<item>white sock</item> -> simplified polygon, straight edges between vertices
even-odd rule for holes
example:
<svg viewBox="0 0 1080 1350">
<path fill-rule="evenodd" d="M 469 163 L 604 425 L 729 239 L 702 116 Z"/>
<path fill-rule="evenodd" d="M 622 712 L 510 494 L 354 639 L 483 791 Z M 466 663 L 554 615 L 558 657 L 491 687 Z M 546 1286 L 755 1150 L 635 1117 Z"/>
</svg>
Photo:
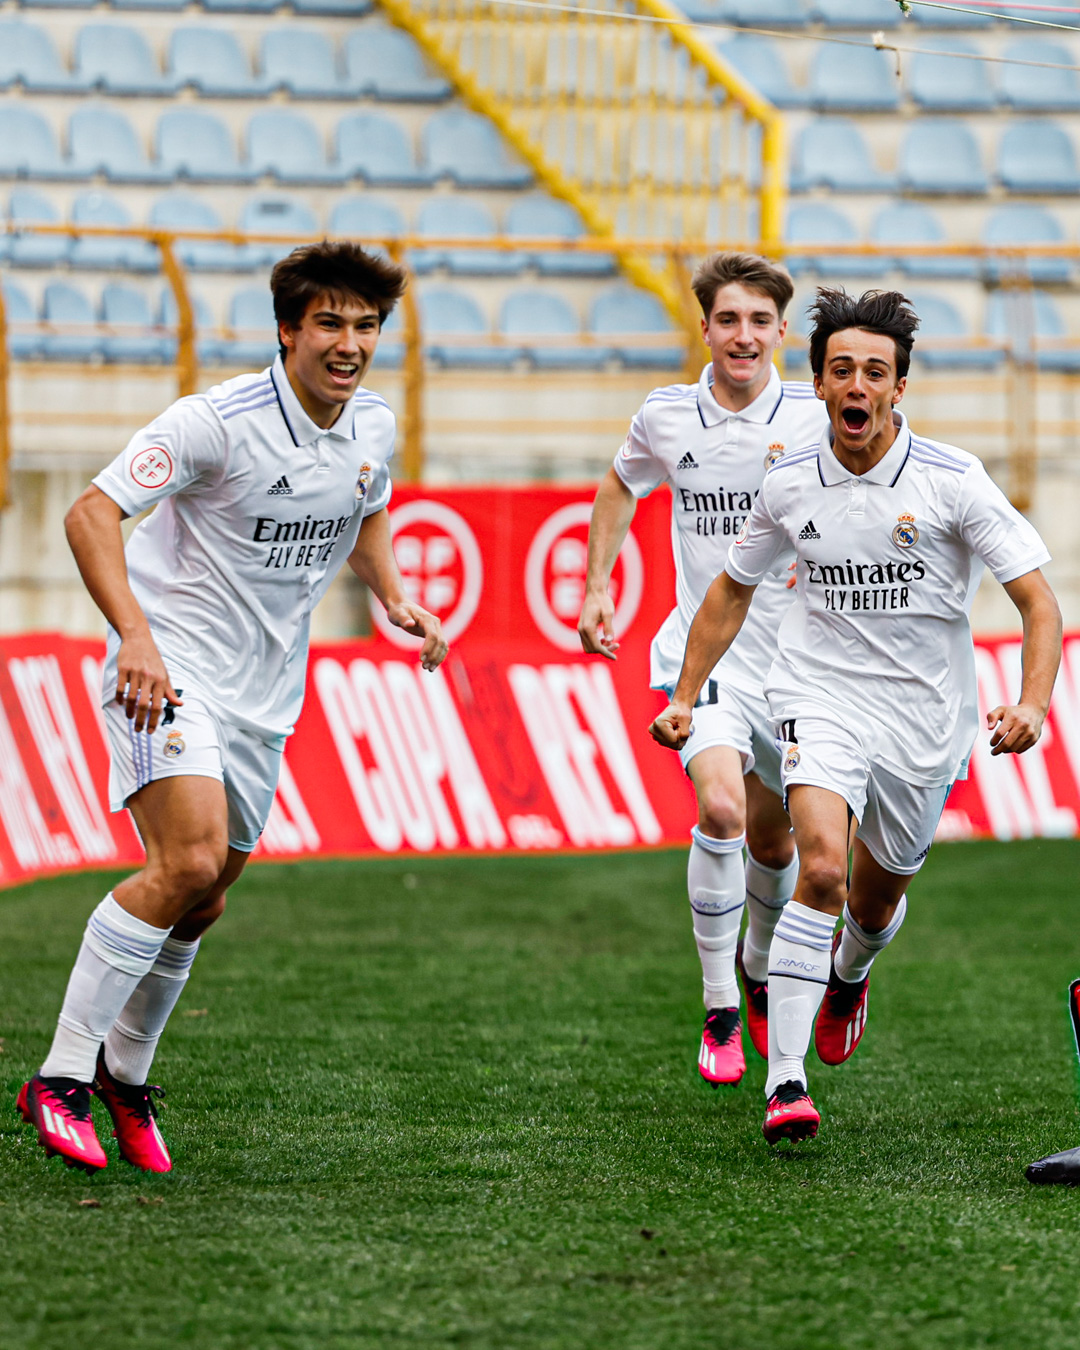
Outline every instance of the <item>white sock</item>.
<svg viewBox="0 0 1080 1350">
<path fill-rule="evenodd" d="M 170 931 L 147 924 L 126 912 L 109 893 L 90 916 L 74 967 L 71 972 L 53 1043 L 40 1072 L 43 1077 L 66 1077 L 82 1082 L 93 1081 L 100 1044 L 134 989 L 154 963 Z"/>
<path fill-rule="evenodd" d="M 782 1083 L 792 1080 L 808 1085 L 804 1065 L 814 1019 L 821 1003 L 829 978 L 831 945 L 836 918 L 792 900 L 783 910 L 772 940 L 768 977 L 768 1001 L 769 1069 L 765 1092 L 767 1099 Z"/>
<path fill-rule="evenodd" d="M 892 941 L 904 921 L 907 906 L 906 895 L 901 897 L 893 918 L 885 929 L 877 933 L 867 933 L 853 918 L 846 903 L 843 912 L 844 929 L 834 960 L 834 967 L 839 978 L 848 983 L 856 983 L 865 978 L 869 971 L 877 954 Z"/>
<path fill-rule="evenodd" d="M 772 937 L 781 912 L 793 894 L 798 873 L 798 853 L 786 867 L 779 869 L 768 868 L 757 862 L 748 849 L 745 876 L 748 923 L 743 940 L 743 966 L 749 979 L 763 983 L 768 977 L 769 956 Z"/>
<path fill-rule="evenodd" d="M 735 956 L 745 899 L 745 886 L 742 853 L 744 837 L 722 840 L 707 836 L 696 825 L 692 831 L 693 842 L 689 856 L 687 877 L 695 938 L 703 971 L 703 992 L 706 1009 L 739 1007 L 740 998 L 735 969 Z"/>
<path fill-rule="evenodd" d="M 199 946 L 199 939 L 188 942 L 168 937 L 153 967 L 139 982 L 105 1038 L 106 1068 L 121 1082 L 139 1085 L 146 1083 L 161 1034 L 184 988 Z"/>
</svg>

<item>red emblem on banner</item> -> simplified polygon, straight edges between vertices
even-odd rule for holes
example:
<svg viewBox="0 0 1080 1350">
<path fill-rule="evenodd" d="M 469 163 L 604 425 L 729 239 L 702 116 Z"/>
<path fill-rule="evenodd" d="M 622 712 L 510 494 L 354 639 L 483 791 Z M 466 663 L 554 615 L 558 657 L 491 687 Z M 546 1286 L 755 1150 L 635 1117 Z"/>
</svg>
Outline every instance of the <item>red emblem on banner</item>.
<svg viewBox="0 0 1080 1350">
<path fill-rule="evenodd" d="M 443 503 L 426 498 L 405 503 L 390 513 L 395 555 L 410 597 L 441 619 L 447 640 L 453 642 L 465 632 L 477 609 L 483 586 L 483 563 L 480 549 L 470 526 L 459 513 Z M 373 619 L 380 632 L 397 646 L 413 646 L 417 640 L 389 623 L 381 606 L 374 606 Z"/>
<path fill-rule="evenodd" d="M 130 473 L 134 480 L 142 487 L 153 490 L 168 482 L 173 472 L 173 462 L 169 454 L 163 447 L 153 445 L 136 456 L 130 464 Z"/>
</svg>

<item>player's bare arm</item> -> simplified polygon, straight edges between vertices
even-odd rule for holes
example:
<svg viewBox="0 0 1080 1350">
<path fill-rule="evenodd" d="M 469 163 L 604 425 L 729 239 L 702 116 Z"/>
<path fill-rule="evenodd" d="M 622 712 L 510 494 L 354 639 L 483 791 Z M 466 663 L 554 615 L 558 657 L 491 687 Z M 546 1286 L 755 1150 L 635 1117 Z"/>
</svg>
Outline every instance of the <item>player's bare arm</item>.
<svg viewBox="0 0 1080 1350">
<path fill-rule="evenodd" d="M 637 500 L 619 477 L 614 468 L 610 468 L 598 487 L 590 523 L 585 597 L 578 623 L 578 631 L 584 652 L 615 660 L 619 644 L 614 633 L 614 606 L 608 590 L 611 574 L 636 510 Z"/>
<path fill-rule="evenodd" d="M 402 577 L 394 556 L 388 514 L 385 508 L 365 517 L 355 546 L 348 562 L 356 576 L 368 586 L 383 605 L 392 624 L 424 639 L 420 654 L 421 666 L 428 671 L 436 669 L 447 655 L 448 647 L 439 619 L 407 597 Z"/>
<path fill-rule="evenodd" d="M 661 745 L 678 750 L 685 744 L 690 734 L 693 707 L 707 678 L 735 639 L 744 621 L 756 588 L 738 582 L 723 570 L 712 582 L 690 627 L 683 664 L 671 703 L 654 721 L 649 728 L 650 735 Z"/>
<path fill-rule="evenodd" d="M 1004 585 L 1006 590 L 1021 616 L 1023 625 L 1022 668 L 1022 685 L 1018 705 L 998 706 L 987 714 L 987 724 L 991 732 L 991 754 L 1022 753 L 1038 742 L 1047 713 L 1061 655 L 1062 622 L 1058 604 L 1041 570 L 1036 569 Z"/>
<path fill-rule="evenodd" d="M 149 624 L 130 587 L 120 526 L 125 514 L 118 504 L 93 484 L 82 493 L 64 518 L 67 538 L 87 590 L 120 639 L 116 701 L 124 704 L 127 716 L 134 719 L 135 731 L 155 731 L 165 702 L 181 705 L 150 631 Z"/>
</svg>

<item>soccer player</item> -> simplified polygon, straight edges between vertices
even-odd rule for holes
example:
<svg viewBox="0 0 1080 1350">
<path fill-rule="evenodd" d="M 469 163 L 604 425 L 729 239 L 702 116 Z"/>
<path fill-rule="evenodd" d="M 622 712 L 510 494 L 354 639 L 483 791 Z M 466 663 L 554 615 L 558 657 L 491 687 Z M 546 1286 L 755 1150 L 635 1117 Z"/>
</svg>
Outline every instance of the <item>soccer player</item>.
<svg viewBox="0 0 1080 1350">
<path fill-rule="evenodd" d="M 829 426 L 819 440 L 776 463 L 691 626 L 685 657 L 671 703 L 650 728 L 659 743 L 681 749 L 689 739 L 697 694 L 741 628 L 756 587 L 793 548 L 797 558 L 797 594 L 778 631 L 778 653 L 765 683 L 772 719 L 783 744 L 783 781 L 800 857 L 796 891 L 775 929 L 769 960 L 766 1140 L 812 1138 L 820 1118 L 808 1094 L 804 1061 L 818 1008 L 815 1045 L 823 1062 L 837 1064 L 851 1055 L 865 1030 L 869 967 L 903 922 L 906 888 L 928 853 L 951 783 L 964 775 L 979 722 L 969 608 L 984 563 L 1004 586 L 1023 621 L 1023 675 L 1019 701 L 988 713 L 992 753 L 1022 753 L 1039 739 L 1060 657 L 1061 615 L 1041 569 L 1050 556 L 1036 531 L 1006 500 L 974 455 L 913 435 L 896 407 L 903 395 L 918 318 L 898 292 L 870 292 L 856 300 L 841 290 L 821 289 L 814 308 L 810 350 L 815 389 L 828 410 Z M 850 885 L 848 881 L 849 820 L 857 821 Z M 845 927 L 834 942 L 835 917 L 843 911 Z"/>
<path fill-rule="evenodd" d="M 587 588 L 578 628 L 585 651 L 616 659 L 610 576 L 640 498 L 666 483 L 672 492 L 672 541 L 676 566 L 676 605 L 651 643 L 651 685 L 671 696 L 692 618 L 761 487 L 767 466 L 821 433 L 825 412 L 808 383 L 782 382 L 772 360 L 786 332 L 785 310 L 794 292 L 787 271 L 761 257 L 739 253 L 715 253 L 700 264 L 691 283 L 702 310 L 702 333 L 711 357 L 698 382 L 653 390 L 633 419 L 628 436 L 597 492 L 590 528 Z M 705 1016 L 698 1063 L 701 1076 L 712 1085 L 738 1082 L 745 1070 L 736 965 L 743 977 L 751 1042 L 766 1055 L 767 973 L 771 933 L 794 885 L 796 868 L 789 820 L 783 808 L 779 756 L 763 692 L 763 680 L 775 653 L 776 629 L 792 598 L 783 566 L 764 579 L 743 634 L 709 674 L 695 713 L 693 738 L 680 749 L 682 763 L 695 789 L 698 811 L 688 863 L 688 888 L 695 938 L 702 966 Z M 750 909 L 747 934 L 736 961 L 743 907 Z"/>
<path fill-rule="evenodd" d="M 385 606 L 390 621 L 423 639 L 419 657 L 426 671 L 439 665 L 447 649 L 438 620 L 408 599 L 394 558 L 387 513 L 395 422 L 387 403 L 361 386 L 384 322 L 406 286 L 404 270 L 349 243 L 324 242 L 296 249 L 274 268 L 271 280 L 281 353 L 270 368 L 180 400 L 139 433 L 72 506 L 66 521 L 68 538 L 86 586 L 110 625 L 102 696 L 111 758 L 111 809 L 129 808 L 146 849 L 146 866 L 107 895 L 90 916 L 45 1063 L 19 1093 L 18 1106 L 47 1152 L 92 1172 L 107 1165 L 91 1119 L 91 1094 L 98 1093 L 111 1114 L 122 1158 L 147 1171 L 168 1172 L 172 1161 L 155 1122 L 154 1088 L 146 1080 L 158 1041 L 188 977 L 202 934 L 216 921 L 259 838 L 273 801 L 281 756 L 303 700 L 310 614 L 345 560 Z M 120 522 L 157 506 L 123 548 Z"/>
</svg>

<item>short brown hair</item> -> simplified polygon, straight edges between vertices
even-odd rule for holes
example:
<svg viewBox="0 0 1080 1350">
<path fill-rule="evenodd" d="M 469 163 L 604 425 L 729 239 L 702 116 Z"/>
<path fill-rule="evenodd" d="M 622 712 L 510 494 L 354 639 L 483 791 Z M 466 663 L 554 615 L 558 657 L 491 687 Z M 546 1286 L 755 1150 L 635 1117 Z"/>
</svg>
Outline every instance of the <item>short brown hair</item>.
<svg viewBox="0 0 1080 1350">
<path fill-rule="evenodd" d="M 298 326 L 312 301 L 325 294 L 338 304 L 350 297 L 358 298 L 377 309 L 381 327 L 407 286 L 407 272 L 403 267 L 350 241 L 324 241 L 297 247 L 274 266 L 270 280 L 276 321 L 294 328 Z"/>
<path fill-rule="evenodd" d="M 817 292 L 817 298 L 809 310 L 811 325 L 809 340 L 809 357 L 813 373 L 819 377 L 823 374 L 828 339 L 835 333 L 851 329 L 858 329 L 893 338 L 898 379 L 906 377 L 910 366 L 910 356 L 919 320 L 908 299 L 900 292 L 871 290 L 856 298 L 841 288 L 820 287 Z"/>
<path fill-rule="evenodd" d="M 736 252 L 717 252 L 704 259 L 695 270 L 691 284 L 707 322 L 710 317 L 717 291 L 728 284 L 737 283 L 772 298 L 781 320 L 794 292 L 793 282 L 786 269 L 758 255 Z"/>
</svg>

